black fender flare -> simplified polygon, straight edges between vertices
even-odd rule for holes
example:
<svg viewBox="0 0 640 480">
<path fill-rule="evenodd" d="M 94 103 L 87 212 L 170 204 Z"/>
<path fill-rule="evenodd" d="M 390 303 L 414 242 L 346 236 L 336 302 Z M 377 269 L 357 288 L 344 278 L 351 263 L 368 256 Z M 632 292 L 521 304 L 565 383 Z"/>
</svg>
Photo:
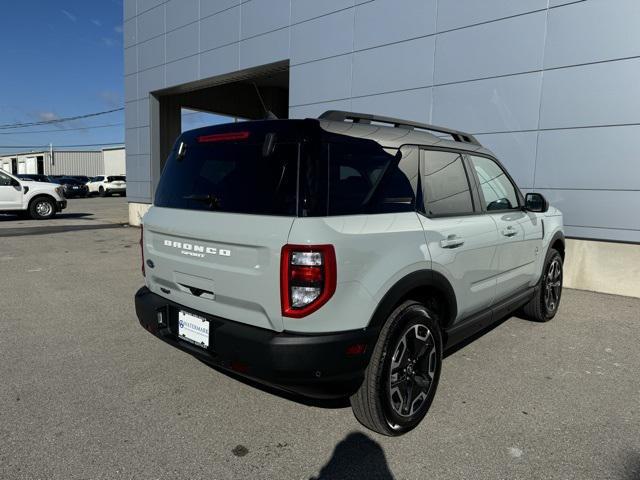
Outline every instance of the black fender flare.
<svg viewBox="0 0 640 480">
<path fill-rule="evenodd" d="M 380 330 L 389 316 L 397 305 L 406 298 L 411 291 L 421 288 L 427 288 L 431 287 L 436 289 L 441 293 L 445 300 L 449 319 L 454 319 L 457 315 L 457 305 L 455 293 L 453 288 L 447 279 L 441 273 L 431 270 L 418 270 L 407 275 L 395 283 L 387 292 L 377 306 L 369 322 L 368 328 Z"/>
<path fill-rule="evenodd" d="M 547 256 L 549 252 L 549 251 L 556 243 L 559 240 L 562 245 L 562 251 L 560 252 L 564 260 L 565 254 L 565 246 L 566 244 L 565 237 L 562 231 L 557 231 L 552 237 L 549 242 L 547 250 Z"/>
</svg>

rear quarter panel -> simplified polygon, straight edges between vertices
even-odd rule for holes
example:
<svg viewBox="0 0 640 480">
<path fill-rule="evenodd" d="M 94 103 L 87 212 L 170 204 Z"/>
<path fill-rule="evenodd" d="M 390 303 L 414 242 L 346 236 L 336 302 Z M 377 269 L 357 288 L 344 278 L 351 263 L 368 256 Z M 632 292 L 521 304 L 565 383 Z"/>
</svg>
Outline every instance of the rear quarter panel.
<svg viewBox="0 0 640 480">
<path fill-rule="evenodd" d="M 412 272 L 431 268 L 431 262 L 421 224 L 415 212 L 405 213 L 328 217 L 318 218 L 299 218 L 295 220 L 290 233 L 288 242 L 292 244 L 331 244 L 335 246 L 337 265 L 337 285 L 335 293 L 331 300 L 317 311 L 301 319 L 283 317 L 284 329 L 289 331 L 314 333 L 352 330 L 367 327 L 376 308 L 386 293 L 402 278 Z"/>
</svg>

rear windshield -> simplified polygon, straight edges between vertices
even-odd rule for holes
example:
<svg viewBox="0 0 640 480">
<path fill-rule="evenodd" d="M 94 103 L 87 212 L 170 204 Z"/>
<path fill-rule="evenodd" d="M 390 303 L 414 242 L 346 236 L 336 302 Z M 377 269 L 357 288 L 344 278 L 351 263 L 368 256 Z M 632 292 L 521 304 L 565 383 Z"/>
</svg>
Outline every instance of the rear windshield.
<svg viewBox="0 0 640 480">
<path fill-rule="evenodd" d="M 298 143 L 276 143 L 271 154 L 263 156 L 263 143 L 225 141 L 217 142 L 196 142 L 184 143 L 186 150 L 181 158 L 175 151 L 165 168 L 156 194 L 155 205 L 164 207 L 252 214 L 294 216 L 296 212 L 296 184 L 298 149 Z"/>
<path fill-rule="evenodd" d="M 107 176 L 107 181 L 110 182 L 121 181 L 125 181 L 126 178 L 123 176 L 109 176 L 108 178 Z"/>
<path fill-rule="evenodd" d="M 406 162 L 401 151 L 383 148 L 378 142 L 324 132 L 311 135 L 302 133 L 284 134 L 281 130 L 270 139 L 269 132 L 247 133 L 246 138 L 222 137 L 218 134 L 201 134 L 186 132 L 177 142 L 165 166 L 155 197 L 155 205 L 160 207 L 250 214 L 309 217 L 411 211 L 415 210 L 415 194 L 417 183 L 417 155 L 413 160 L 415 171 L 406 171 Z"/>
</svg>

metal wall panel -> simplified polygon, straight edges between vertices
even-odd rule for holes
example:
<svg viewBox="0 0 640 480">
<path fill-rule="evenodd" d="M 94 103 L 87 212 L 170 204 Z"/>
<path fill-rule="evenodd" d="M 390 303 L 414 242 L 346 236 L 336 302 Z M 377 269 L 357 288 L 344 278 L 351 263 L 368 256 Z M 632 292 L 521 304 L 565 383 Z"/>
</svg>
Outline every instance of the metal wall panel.
<svg viewBox="0 0 640 480">
<path fill-rule="evenodd" d="M 53 151 L 53 160 L 50 161 L 47 154 L 44 163 L 46 175 L 78 175 L 95 176 L 104 173 L 104 166 L 103 155 L 101 151 L 95 151 L 91 152 L 85 151 Z"/>
<path fill-rule="evenodd" d="M 523 189 L 541 188 L 564 212 L 569 236 L 639 242 L 640 226 L 634 220 L 640 207 L 640 173 L 633 146 L 640 130 L 640 3 L 636 0 L 361 0 L 168 0 L 124 0 L 126 134 L 130 197 L 132 201 L 150 202 L 151 172 L 160 171 L 150 160 L 149 128 L 149 92 L 279 60 L 290 59 L 290 117 L 312 117 L 329 109 L 344 109 L 391 115 L 469 130 L 500 157 Z"/>
</svg>

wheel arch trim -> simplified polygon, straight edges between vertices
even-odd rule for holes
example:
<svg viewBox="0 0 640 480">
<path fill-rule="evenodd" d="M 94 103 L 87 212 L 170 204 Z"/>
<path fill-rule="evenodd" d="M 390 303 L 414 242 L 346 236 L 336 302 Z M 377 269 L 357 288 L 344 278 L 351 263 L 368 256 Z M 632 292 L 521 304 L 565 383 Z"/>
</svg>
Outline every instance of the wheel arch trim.
<svg viewBox="0 0 640 480">
<path fill-rule="evenodd" d="M 410 297 L 410 292 L 424 288 L 437 290 L 445 300 L 448 313 L 444 327 L 457 317 L 457 303 L 454 289 L 444 275 L 436 271 L 424 269 L 412 272 L 403 277 L 394 284 L 385 294 L 376 307 L 372 316 L 369 322 L 368 328 L 381 328 L 387 318 L 398 304 L 404 300 Z"/>
</svg>

